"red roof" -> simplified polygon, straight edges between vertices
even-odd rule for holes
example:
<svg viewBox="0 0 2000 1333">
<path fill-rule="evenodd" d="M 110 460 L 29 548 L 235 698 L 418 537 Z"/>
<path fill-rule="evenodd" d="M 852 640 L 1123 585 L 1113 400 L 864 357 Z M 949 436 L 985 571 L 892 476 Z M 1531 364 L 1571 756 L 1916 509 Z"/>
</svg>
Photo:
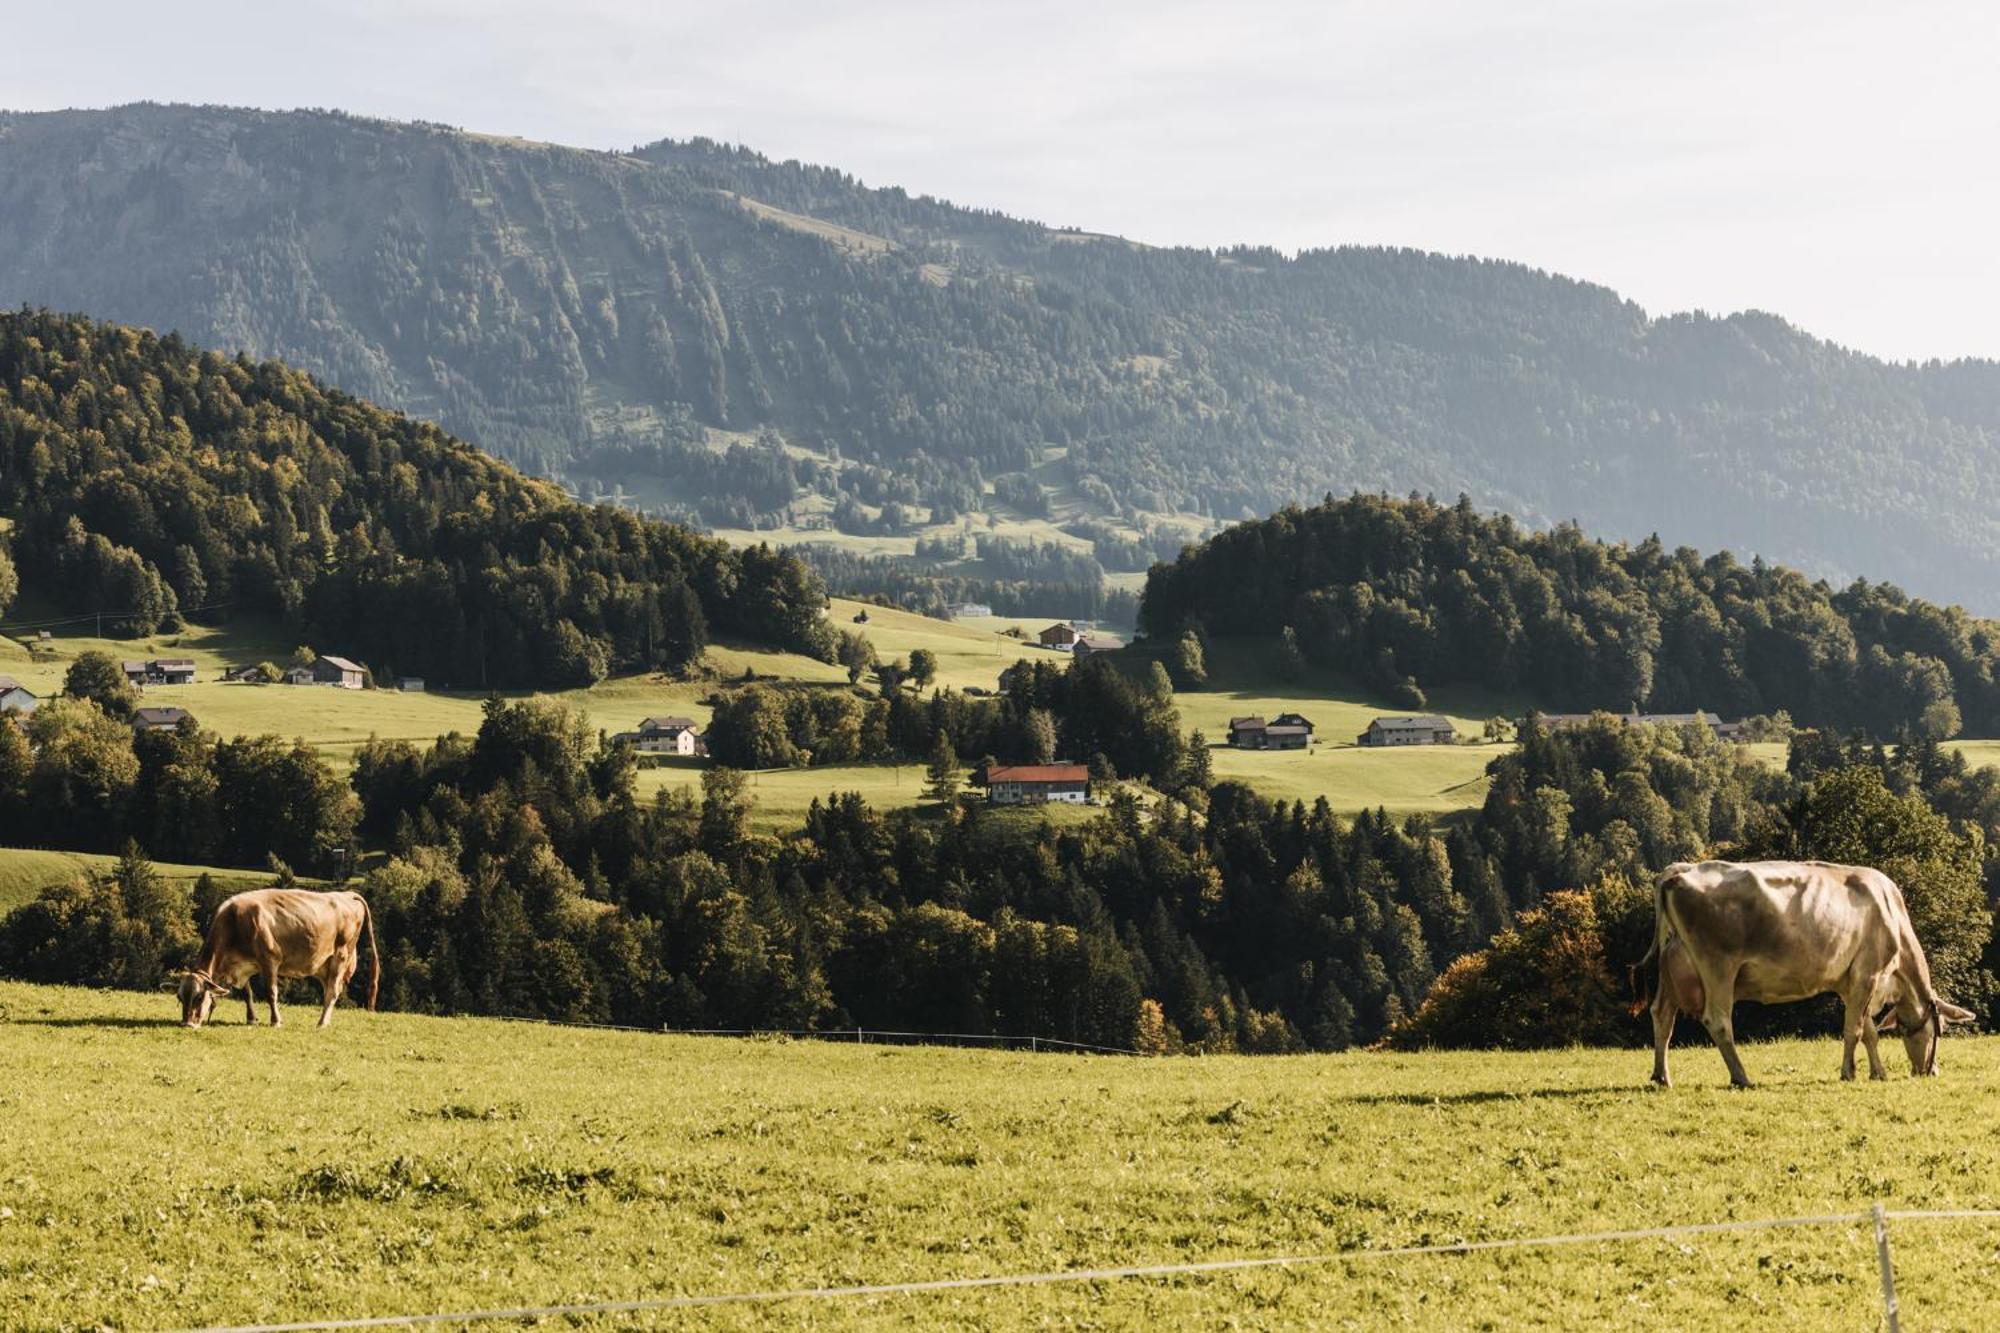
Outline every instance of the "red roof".
<svg viewBox="0 0 2000 1333">
<path fill-rule="evenodd" d="M 1001 782 L 1047 783 L 1088 782 L 1088 766 L 1081 764 L 1051 764 L 1047 765 L 1029 765 L 997 766 L 989 770 L 987 776 L 989 785 Z"/>
</svg>

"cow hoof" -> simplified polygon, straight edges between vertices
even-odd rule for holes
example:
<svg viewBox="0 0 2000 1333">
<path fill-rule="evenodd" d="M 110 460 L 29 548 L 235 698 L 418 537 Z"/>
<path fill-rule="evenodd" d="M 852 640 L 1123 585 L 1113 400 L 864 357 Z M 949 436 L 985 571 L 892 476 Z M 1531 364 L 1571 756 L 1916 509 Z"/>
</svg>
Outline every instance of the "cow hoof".
<svg viewBox="0 0 2000 1333">
<path fill-rule="evenodd" d="M 1732 1080 L 1730 1086 L 1732 1090 L 1739 1090 L 1746 1091 L 1751 1090 L 1754 1086 L 1748 1079 L 1742 1080 Z"/>
<path fill-rule="evenodd" d="M 1672 1086 L 1671 1079 L 1663 1075 L 1653 1075 L 1650 1080 L 1651 1085 L 1663 1089 L 1670 1089 Z"/>
<path fill-rule="evenodd" d="M 1850 1082 L 1855 1081 L 1856 1077 L 1855 1071 L 1851 1069 L 1845 1069 L 1841 1071 L 1840 1078 L 1842 1082 Z M 1875 1076 L 1871 1075 L 1871 1078 Z"/>
</svg>

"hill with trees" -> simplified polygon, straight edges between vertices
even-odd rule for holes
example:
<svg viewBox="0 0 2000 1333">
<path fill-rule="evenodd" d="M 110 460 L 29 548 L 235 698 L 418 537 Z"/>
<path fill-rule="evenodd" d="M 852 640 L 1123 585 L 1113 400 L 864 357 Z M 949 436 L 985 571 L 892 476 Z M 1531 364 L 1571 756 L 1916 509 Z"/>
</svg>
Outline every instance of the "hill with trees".
<svg viewBox="0 0 2000 1333">
<path fill-rule="evenodd" d="M 1858 581 L 1840 590 L 1780 566 L 1666 547 L 1655 538 L 1633 545 L 1593 540 L 1571 524 L 1536 533 L 1472 507 L 1359 495 L 1233 527 L 1148 574 L 1140 624 L 1155 638 L 1168 639 L 1195 627 L 1212 634 L 1286 636 L 1309 661 L 1343 671 L 1420 708 L 1430 687 L 1462 683 L 1524 694 L 1551 712 L 1708 710 L 1730 719 L 1787 712 L 1796 723 L 1889 736 L 1905 730 L 1937 738 L 2000 733 L 2000 624 L 1910 597 L 1891 585 Z"/>
<path fill-rule="evenodd" d="M 1116 559 L 1157 514 L 1233 520 L 1350 489 L 1462 494 L 1538 528 L 1569 518 L 1611 537 L 1751 551 L 1842 582 L 1864 570 L 1944 600 L 2000 612 L 2000 366 L 1987 362 L 1895 366 L 1822 342 L 1767 314 L 1652 316 L 1606 289 L 1512 264 L 1391 249 L 1162 249 L 1024 222 L 697 140 L 601 153 L 332 113 L 141 105 L 109 110 L 0 115 L 0 301 L 84 310 L 301 366 L 353 393 L 424 416 L 530 470 L 722 527 L 776 525 L 810 498 L 841 527 L 935 523 L 982 509 L 1034 516 L 1058 493 L 1067 511 L 1126 525 L 1097 558 Z"/>
<path fill-rule="evenodd" d="M 744 550 L 608 506 L 584 505 L 422 422 L 352 398 L 278 362 L 231 358 L 133 328 L 44 313 L 0 314 L 0 516 L 11 520 L 11 564 L 49 613 L 102 613 L 107 624 L 142 636 L 182 615 L 264 614 L 282 617 L 304 641 L 337 646 L 363 663 L 469 687 L 586 685 L 615 669 L 682 669 L 700 658 L 710 628 L 832 659 L 822 583 L 796 559 L 760 546 Z"/>
</svg>

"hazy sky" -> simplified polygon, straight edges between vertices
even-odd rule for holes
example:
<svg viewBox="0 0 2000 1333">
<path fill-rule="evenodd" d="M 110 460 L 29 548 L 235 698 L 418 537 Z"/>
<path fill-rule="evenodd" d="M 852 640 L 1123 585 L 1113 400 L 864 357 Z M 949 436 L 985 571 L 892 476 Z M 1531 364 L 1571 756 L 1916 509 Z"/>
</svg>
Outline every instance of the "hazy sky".
<svg viewBox="0 0 2000 1333">
<path fill-rule="evenodd" d="M 0 105 L 33 110 L 154 100 L 330 107 L 603 148 L 702 134 L 849 170 L 868 181 L 1157 243 L 1394 244 L 1515 259 L 1612 286 L 1652 310 L 1766 308 L 1833 340 L 1893 358 L 2000 354 L 2000 79 L 2000 9 L 1990 4 L 1678 3 L 1174 3 L 1170 0 L 824 3 L 459 0 L 175 0 L 8 6 Z"/>
</svg>

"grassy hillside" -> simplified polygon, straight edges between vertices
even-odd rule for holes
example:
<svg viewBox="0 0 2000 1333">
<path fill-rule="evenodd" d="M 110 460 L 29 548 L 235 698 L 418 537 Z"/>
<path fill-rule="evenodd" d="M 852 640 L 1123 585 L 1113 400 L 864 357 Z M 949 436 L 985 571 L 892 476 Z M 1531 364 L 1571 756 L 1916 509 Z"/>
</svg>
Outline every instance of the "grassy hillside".
<svg viewBox="0 0 2000 1333">
<path fill-rule="evenodd" d="M 0 1189 L 0 1325 L 166 1327 L 719 1293 L 1337 1251 L 1866 1209 L 1993 1207 L 2000 1199 L 2000 1040 L 1952 1041 L 1937 1080 L 1840 1085 L 1833 1040 L 1755 1045 L 1746 1056 L 1763 1089 L 1730 1094 L 1712 1051 L 1685 1052 L 1675 1091 L 1648 1090 L 1644 1051 L 1583 1050 L 1541 1054 L 1138 1059 L 666 1037 L 344 1011 L 321 1033 L 295 1008 L 285 1029 L 245 1028 L 233 1012 L 200 1034 L 176 1028 L 172 998 L 0 984 L 0 1064 L 39 1072 L 0 1091 L 14 1168 Z M 1843 1226 L 1191 1276 L 703 1310 L 699 1323 L 717 1327 L 1338 1326 L 1675 1328 L 1879 1327 L 1875 1245 L 1864 1227 Z M 1906 1328 L 1978 1327 L 2000 1318 L 1994 1224 L 1896 1222 L 1891 1233 Z"/>
<path fill-rule="evenodd" d="M 44 887 L 68 881 L 81 873 L 98 874 L 110 872 L 118 858 L 101 854 L 9 848 L 0 848 L 0 915 L 34 898 Z M 260 869 L 230 868 L 155 862 L 154 869 L 167 879 L 192 881 L 203 874 L 212 875 L 220 885 L 233 891 L 262 887 L 271 882 L 271 876 Z M 301 883 L 313 884 L 320 882 L 302 878 Z"/>
</svg>

